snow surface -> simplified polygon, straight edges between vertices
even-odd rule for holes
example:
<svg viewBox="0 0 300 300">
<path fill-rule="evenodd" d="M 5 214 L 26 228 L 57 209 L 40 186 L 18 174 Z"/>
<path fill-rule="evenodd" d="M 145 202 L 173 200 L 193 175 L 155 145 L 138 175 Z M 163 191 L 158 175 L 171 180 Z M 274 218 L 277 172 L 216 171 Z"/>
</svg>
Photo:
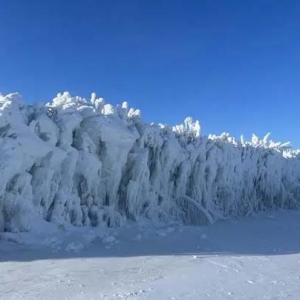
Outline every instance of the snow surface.
<svg viewBox="0 0 300 300">
<path fill-rule="evenodd" d="M 269 141 L 267 136 L 261 140 L 253 134 L 252 142 L 246 142 L 243 138 L 239 141 L 225 133 L 219 136 L 212 135 L 205 137 L 200 135 L 200 124 L 187 117 L 183 124 L 171 128 L 164 125 L 145 124 L 142 120 L 140 111 L 129 108 L 125 101 L 120 107 L 107 104 L 93 93 L 90 100 L 79 97 L 73 97 L 68 93 L 59 94 L 48 104 L 26 105 L 19 94 L 0 95 L 0 232 L 18 232 L 31 230 L 38 226 L 46 226 L 46 221 L 65 227 L 71 224 L 75 226 L 102 226 L 114 227 L 124 224 L 126 220 L 138 220 L 143 217 L 156 221 L 178 221 L 187 224 L 206 224 L 228 218 L 251 214 L 253 212 L 276 208 L 295 209 L 299 208 L 300 194 L 300 166 L 299 151 L 288 149 L 288 145 Z"/>
<path fill-rule="evenodd" d="M 68 300 L 91 300 L 95 299 L 114 300 L 122 299 L 131 300 L 239 300 L 289 299 L 300 300 L 300 213 L 296 211 L 263 213 L 234 220 L 221 221 L 212 226 L 183 226 L 174 223 L 167 226 L 155 226 L 145 219 L 135 223 L 131 222 L 120 228 L 103 228 L 76 227 L 64 228 L 57 226 L 56 230 L 49 226 L 46 239 L 41 237 L 41 232 L 37 229 L 30 233 L 2 233 L 0 244 L 0 299 L 11 300 Z"/>
</svg>

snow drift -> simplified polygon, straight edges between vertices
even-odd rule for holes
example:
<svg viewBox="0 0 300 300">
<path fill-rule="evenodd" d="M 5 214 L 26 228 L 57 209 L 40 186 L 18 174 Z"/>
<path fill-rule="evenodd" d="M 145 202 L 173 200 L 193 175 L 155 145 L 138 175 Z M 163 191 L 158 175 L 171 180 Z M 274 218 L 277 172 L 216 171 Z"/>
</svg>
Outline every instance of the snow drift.
<svg viewBox="0 0 300 300">
<path fill-rule="evenodd" d="M 224 133 L 220 136 L 211 135 L 207 137 L 200 136 L 200 124 L 188 117 L 183 124 L 172 128 L 162 125 L 147 124 L 142 121 L 140 111 L 128 108 L 127 103 L 114 107 L 92 93 L 91 101 L 78 97 L 71 97 L 69 92 L 57 95 L 50 104 L 26 105 L 19 94 L 0 95 L 0 231 L 28 231 L 39 219 L 60 224 L 68 223 L 78 226 L 97 226 L 102 224 L 110 226 L 119 226 L 127 219 L 136 219 L 143 216 L 151 219 L 183 221 L 188 224 L 211 223 L 220 219 L 248 214 L 256 211 L 275 208 L 298 209 L 300 204 L 300 166 L 299 151 L 288 149 L 287 144 L 275 143 L 268 140 L 268 136 L 261 140 L 254 135 L 251 142 L 239 141 Z"/>
</svg>

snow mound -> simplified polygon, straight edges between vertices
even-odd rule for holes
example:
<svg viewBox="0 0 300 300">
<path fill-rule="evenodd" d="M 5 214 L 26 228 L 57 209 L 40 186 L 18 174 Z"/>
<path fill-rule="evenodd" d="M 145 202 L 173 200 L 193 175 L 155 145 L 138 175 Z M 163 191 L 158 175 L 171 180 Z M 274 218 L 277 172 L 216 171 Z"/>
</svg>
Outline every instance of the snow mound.
<svg viewBox="0 0 300 300">
<path fill-rule="evenodd" d="M 268 135 L 261 140 L 254 134 L 251 141 L 237 140 L 226 133 L 219 136 L 211 135 L 207 137 L 200 135 L 200 123 L 189 118 L 185 119 L 184 124 L 172 127 L 144 123 L 141 118 L 141 112 L 128 107 L 125 101 L 120 107 L 107 104 L 93 93 L 90 100 L 79 97 L 71 97 L 69 92 L 57 95 L 52 102 L 45 104 L 26 105 L 19 94 L 0 95 L 0 231 L 28 231 L 42 220 L 52 222 L 62 226 L 70 224 L 77 226 L 121 226 L 127 219 L 136 220 L 140 217 L 145 217 L 155 221 L 182 221 L 187 224 L 209 224 L 221 219 L 249 214 L 256 211 L 278 208 L 297 209 L 300 204 L 300 158 L 299 151 L 289 149 L 288 144 L 276 143 L 270 140 Z M 71 245 L 69 251 L 79 250 Z"/>
</svg>

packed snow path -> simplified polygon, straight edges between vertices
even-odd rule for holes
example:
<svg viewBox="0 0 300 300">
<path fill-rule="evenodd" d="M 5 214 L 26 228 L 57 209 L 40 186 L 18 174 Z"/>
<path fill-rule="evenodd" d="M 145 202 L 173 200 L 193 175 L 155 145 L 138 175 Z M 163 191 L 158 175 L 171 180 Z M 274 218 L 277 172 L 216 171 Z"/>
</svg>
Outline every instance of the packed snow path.
<svg viewBox="0 0 300 300">
<path fill-rule="evenodd" d="M 140 224 L 132 224 L 123 228 L 111 229 L 105 239 L 95 239 L 93 243 L 88 245 L 84 243 L 83 230 L 87 230 L 86 235 L 90 234 L 87 227 L 78 232 L 74 231 L 71 236 L 67 231 L 61 235 L 50 233 L 49 237 L 56 246 L 34 245 L 34 237 L 29 234 L 3 234 L 0 244 L 0 299 L 11 300 L 56 300 L 90 300 L 95 299 L 117 300 L 121 299 L 134 300 L 142 299 L 165 300 L 224 300 L 229 299 L 240 300 L 287 299 L 300 300 L 300 214 L 296 212 L 282 212 L 278 213 L 266 213 L 249 218 L 220 222 L 212 226 L 192 227 L 171 226 L 156 228 Z M 8 238 L 23 243 L 27 242 L 28 246 L 7 242 Z"/>
</svg>

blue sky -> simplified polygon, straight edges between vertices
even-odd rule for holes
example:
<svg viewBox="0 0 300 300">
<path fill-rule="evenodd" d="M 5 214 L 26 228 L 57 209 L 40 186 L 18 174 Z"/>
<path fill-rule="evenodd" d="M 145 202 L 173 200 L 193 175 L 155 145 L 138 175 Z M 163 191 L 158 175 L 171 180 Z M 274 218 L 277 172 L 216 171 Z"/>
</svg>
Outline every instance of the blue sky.
<svg viewBox="0 0 300 300">
<path fill-rule="evenodd" d="M 285 141 L 290 140 L 295 146 L 300 147 L 300 121 L 299 116 L 300 107 L 300 0 L 263 0 L 259 1 L 223 0 L 153 0 L 149 1 L 125 0 L 51 0 L 47 1 L 33 0 L 0 0 L 0 92 L 5 93 L 19 91 L 28 102 L 48 101 L 58 92 L 67 90 L 72 93 L 88 97 L 94 91 L 108 102 L 115 104 L 127 100 L 131 106 L 141 109 L 145 120 L 178 125 L 187 115 L 200 120 L 204 134 L 227 131 L 236 136 L 243 134 L 248 137 L 254 132 L 260 135 L 271 131 L 273 139 Z"/>
</svg>

